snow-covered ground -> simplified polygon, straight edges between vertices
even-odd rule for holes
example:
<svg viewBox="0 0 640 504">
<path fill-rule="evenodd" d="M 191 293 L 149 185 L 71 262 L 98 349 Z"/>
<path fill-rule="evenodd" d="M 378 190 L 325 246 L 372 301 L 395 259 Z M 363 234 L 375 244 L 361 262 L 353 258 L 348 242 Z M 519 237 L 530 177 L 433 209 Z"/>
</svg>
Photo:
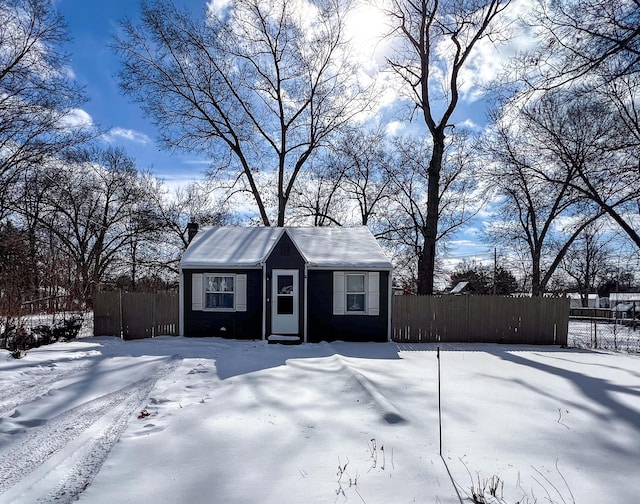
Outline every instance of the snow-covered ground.
<svg viewBox="0 0 640 504">
<path fill-rule="evenodd" d="M 497 492 L 512 504 L 528 495 L 528 502 L 636 503 L 640 494 L 640 360 L 639 356 L 549 347 L 519 347 L 503 345 L 441 345 L 442 459 L 439 455 L 437 355 L 435 345 L 330 343 L 294 346 L 268 345 L 263 342 L 168 337 L 126 342 L 113 338 L 97 337 L 32 349 L 19 361 L 0 350 L 0 503 L 72 502 L 93 503 L 220 503 L 229 504 L 346 503 L 459 503 L 470 495 L 471 479 L 481 486 L 495 475 L 505 482 Z"/>
</svg>

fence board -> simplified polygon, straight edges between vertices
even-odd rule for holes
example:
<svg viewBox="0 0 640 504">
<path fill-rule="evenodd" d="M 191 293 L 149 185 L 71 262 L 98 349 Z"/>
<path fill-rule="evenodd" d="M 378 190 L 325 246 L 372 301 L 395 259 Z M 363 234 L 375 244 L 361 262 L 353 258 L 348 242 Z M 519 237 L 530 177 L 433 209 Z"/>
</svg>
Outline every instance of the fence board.
<svg viewBox="0 0 640 504">
<path fill-rule="evenodd" d="M 147 338 L 153 337 L 153 328 L 154 308 L 153 304 L 154 298 L 154 293 L 128 292 L 122 292 L 122 316 L 123 338 L 127 340 Z"/>
<path fill-rule="evenodd" d="M 392 307 L 392 339 L 397 342 L 474 342 L 566 345 L 568 337 L 569 298 L 516 298 L 496 296 L 468 296 L 394 296 Z M 120 336 L 129 339 L 178 334 L 179 298 L 177 292 L 139 293 L 97 292 L 94 305 L 94 334 Z"/>
<path fill-rule="evenodd" d="M 568 336 L 569 302 L 568 298 L 517 298 L 497 296 L 470 296 L 397 296 L 393 297 L 392 316 L 392 340 L 399 342 L 470 342 L 566 345 Z"/>
<path fill-rule="evenodd" d="M 179 297 L 177 292 L 165 292 L 147 293 L 113 292 L 108 291 L 96 293 L 94 305 L 94 335 L 109 335 L 120 336 L 127 340 L 134 339 L 148 338 L 160 335 L 177 335 L 179 331 Z"/>
<path fill-rule="evenodd" d="M 155 292 L 154 327 L 154 336 L 167 335 L 179 335 L 179 298 L 178 293 L 174 292 Z"/>
<path fill-rule="evenodd" d="M 115 336 L 120 337 L 122 328 L 120 305 L 120 292 L 116 291 L 113 292 L 97 292 L 94 301 L 94 335 L 99 336 Z"/>
</svg>

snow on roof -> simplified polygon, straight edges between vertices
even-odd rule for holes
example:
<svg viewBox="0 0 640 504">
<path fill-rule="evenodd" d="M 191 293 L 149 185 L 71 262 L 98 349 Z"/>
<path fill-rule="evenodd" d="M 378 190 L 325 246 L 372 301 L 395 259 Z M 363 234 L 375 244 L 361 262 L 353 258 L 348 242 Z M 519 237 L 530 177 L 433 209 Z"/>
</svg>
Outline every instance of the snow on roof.
<svg viewBox="0 0 640 504">
<path fill-rule="evenodd" d="M 247 228 L 249 227 L 203 227 L 197 233 L 184 253 L 181 262 L 181 267 L 197 268 L 216 267 L 254 267 L 262 264 L 282 234 L 282 228 L 266 227 Z"/>
<path fill-rule="evenodd" d="M 185 252 L 180 263 L 182 268 L 232 267 L 237 268 L 258 266 L 265 262 L 273 248 L 283 233 L 287 232 L 310 267 L 324 268 L 375 269 L 391 270 L 392 265 L 367 227 L 289 227 L 285 228 L 265 227 L 205 227 L 200 229 Z"/>
<path fill-rule="evenodd" d="M 634 293 L 626 292 L 622 293 L 614 292 L 610 292 L 609 297 L 611 303 L 630 301 L 640 301 L 640 293 Z"/>
<path fill-rule="evenodd" d="M 310 267 L 325 268 L 332 268 L 391 269 L 392 265 L 380 247 L 375 238 L 366 226 L 357 227 L 300 227 L 286 228 L 289 234 L 301 253 L 307 261 Z"/>
</svg>

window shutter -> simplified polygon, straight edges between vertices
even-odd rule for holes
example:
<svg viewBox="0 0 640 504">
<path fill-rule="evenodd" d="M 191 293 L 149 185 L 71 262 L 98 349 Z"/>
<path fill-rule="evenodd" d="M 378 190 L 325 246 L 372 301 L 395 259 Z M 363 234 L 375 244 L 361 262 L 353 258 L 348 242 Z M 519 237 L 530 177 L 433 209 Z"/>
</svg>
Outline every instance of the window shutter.
<svg viewBox="0 0 640 504">
<path fill-rule="evenodd" d="M 203 274 L 192 274 L 192 311 L 203 311 Z"/>
<path fill-rule="evenodd" d="M 345 315 L 345 276 L 344 272 L 333 272 L 333 315 Z"/>
<path fill-rule="evenodd" d="M 380 313 L 380 291 L 379 287 L 380 279 L 379 280 L 380 275 L 379 272 L 368 272 L 368 286 L 367 297 L 368 315 L 373 316 L 378 316 Z"/>
<path fill-rule="evenodd" d="M 235 307 L 236 311 L 247 311 L 247 274 L 237 274 L 235 280 Z"/>
</svg>

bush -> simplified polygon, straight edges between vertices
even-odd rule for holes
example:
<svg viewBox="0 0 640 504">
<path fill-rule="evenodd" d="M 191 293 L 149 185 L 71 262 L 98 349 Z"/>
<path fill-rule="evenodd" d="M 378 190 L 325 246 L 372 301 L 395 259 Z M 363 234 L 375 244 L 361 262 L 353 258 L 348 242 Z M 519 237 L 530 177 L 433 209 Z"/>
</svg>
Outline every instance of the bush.
<svg viewBox="0 0 640 504">
<path fill-rule="evenodd" d="M 74 315 L 68 318 L 65 318 L 59 323 L 51 325 L 47 324 L 36 325 L 29 332 L 21 322 L 16 323 L 12 320 L 7 320 L 0 335 L 0 348 L 5 348 L 10 351 L 13 358 L 21 358 L 28 349 L 61 341 L 67 342 L 76 339 L 83 324 L 83 316 Z"/>
<path fill-rule="evenodd" d="M 52 330 L 51 326 L 45 324 L 36 326 L 32 329 L 32 333 L 36 336 L 38 345 L 47 345 L 55 341 L 53 337 Z"/>
<path fill-rule="evenodd" d="M 67 319 L 64 319 L 60 325 L 54 327 L 52 332 L 57 341 L 67 341 L 74 340 L 77 336 L 82 326 L 83 320 L 82 316 L 73 316 Z"/>
</svg>

